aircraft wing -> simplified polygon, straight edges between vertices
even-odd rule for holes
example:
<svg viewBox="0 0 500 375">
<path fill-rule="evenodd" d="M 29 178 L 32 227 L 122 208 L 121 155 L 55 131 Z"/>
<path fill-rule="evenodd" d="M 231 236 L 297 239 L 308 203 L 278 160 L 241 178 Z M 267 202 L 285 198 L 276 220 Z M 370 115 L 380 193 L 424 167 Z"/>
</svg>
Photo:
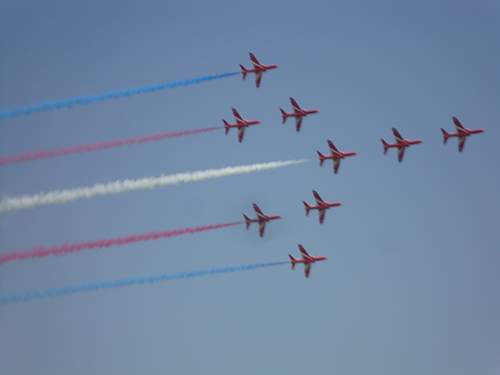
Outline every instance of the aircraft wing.
<svg viewBox="0 0 500 375">
<path fill-rule="evenodd" d="M 310 254 L 308 254 L 308 253 L 303 246 L 303 245 L 300 244 L 298 245 L 300 253 L 302 254 L 305 259 L 310 258 L 311 258 Z"/>
<path fill-rule="evenodd" d="M 253 65 L 258 67 L 262 67 L 262 65 L 258 60 L 254 54 L 250 52 L 249 55 L 251 61 Z"/>
<path fill-rule="evenodd" d="M 259 88 L 261 83 L 262 77 L 262 72 L 257 72 L 256 75 L 256 87 Z"/>
<path fill-rule="evenodd" d="M 332 153 L 334 153 L 338 154 L 339 152 L 339 151 L 335 145 L 331 140 L 328 140 L 327 142 L 330 149 Z"/>
<path fill-rule="evenodd" d="M 266 222 L 262 221 L 260 222 L 259 223 L 259 233 L 260 237 L 263 237 L 265 232 L 266 224 Z"/>
<path fill-rule="evenodd" d="M 340 166 L 340 159 L 335 159 L 333 165 L 334 173 L 337 174 Z"/>
<path fill-rule="evenodd" d="M 290 97 L 290 101 L 293 108 L 295 112 L 302 112 L 301 108 L 294 98 Z"/>
<path fill-rule="evenodd" d="M 313 190 L 313 195 L 315 199 L 317 204 L 324 203 L 323 199 L 321 197 L 317 191 Z"/>
<path fill-rule="evenodd" d="M 466 137 L 464 136 L 460 136 L 458 139 L 458 148 L 459 152 L 461 152 L 465 149 L 464 148 L 466 141 Z"/>
<path fill-rule="evenodd" d="M 232 112 L 235 119 L 238 120 L 243 121 L 242 117 L 241 116 L 238 111 L 234 108 L 232 108 Z"/>
<path fill-rule="evenodd" d="M 259 208 L 257 204 L 253 203 L 252 205 L 254 209 L 254 210 L 258 216 L 265 216 L 261 209 Z"/>
<path fill-rule="evenodd" d="M 325 217 L 326 213 L 326 209 L 320 209 L 319 212 L 319 223 L 322 224 L 323 224 Z"/>
<path fill-rule="evenodd" d="M 311 264 L 309 263 L 305 264 L 304 265 L 304 274 L 306 278 L 308 278 L 310 274 L 311 268 Z"/>
<path fill-rule="evenodd" d="M 243 127 L 239 127 L 238 130 L 238 141 L 241 143 L 243 141 L 245 132 L 245 128 Z"/>
<path fill-rule="evenodd" d="M 401 147 L 399 148 L 398 149 L 398 161 L 401 162 L 403 161 L 405 153 L 405 149 L 406 149 L 405 147 Z"/>
<path fill-rule="evenodd" d="M 457 117 L 453 116 L 452 119 L 455 127 L 458 132 L 465 130 L 465 128 L 462 123 L 461 123 Z"/>
<path fill-rule="evenodd" d="M 299 117 L 295 117 L 296 121 L 296 131 L 299 132 L 301 128 L 302 124 L 303 118 L 302 116 L 297 116 Z"/>
<path fill-rule="evenodd" d="M 394 136 L 396 140 L 396 141 L 400 142 L 405 140 L 404 139 L 400 133 L 396 128 L 392 128 L 392 131 Z"/>
</svg>

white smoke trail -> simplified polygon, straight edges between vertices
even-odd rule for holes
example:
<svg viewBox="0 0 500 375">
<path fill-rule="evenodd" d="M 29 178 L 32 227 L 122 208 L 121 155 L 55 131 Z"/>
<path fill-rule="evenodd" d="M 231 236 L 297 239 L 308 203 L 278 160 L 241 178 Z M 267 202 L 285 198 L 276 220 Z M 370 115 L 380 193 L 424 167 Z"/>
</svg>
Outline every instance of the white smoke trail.
<svg viewBox="0 0 500 375">
<path fill-rule="evenodd" d="M 209 179 L 257 172 L 295 165 L 307 162 L 307 158 L 302 160 L 297 160 L 279 161 L 229 167 L 218 169 L 211 169 L 203 171 L 198 171 L 144 178 L 132 180 L 120 180 L 102 184 L 78 188 L 52 191 L 30 195 L 2 198 L 0 201 L 0 212 L 5 212 L 31 208 L 43 205 L 61 204 L 84 198 L 92 198 L 97 196 L 115 194 L 140 190 L 157 188 L 170 185 L 201 181 Z"/>
</svg>

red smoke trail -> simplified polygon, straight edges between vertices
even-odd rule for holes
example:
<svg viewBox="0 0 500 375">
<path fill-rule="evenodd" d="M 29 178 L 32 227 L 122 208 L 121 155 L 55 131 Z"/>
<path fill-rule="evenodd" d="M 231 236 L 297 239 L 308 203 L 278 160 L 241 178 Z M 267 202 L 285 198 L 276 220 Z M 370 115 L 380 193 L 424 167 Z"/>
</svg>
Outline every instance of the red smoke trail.
<svg viewBox="0 0 500 375">
<path fill-rule="evenodd" d="M 242 224 L 242 222 L 231 222 L 231 223 L 204 225 L 206 226 L 191 227 L 167 231 L 153 232 L 116 238 L 61 245 L 49 247 L 35 247 L 34 249 L 26 251 L 16 251 L 8 252 L 4 254 L 0 254 L 0 264 L 6 263 L 12 261 L 44 257 L 54 255 L 65 255 L 73 252 L 77 252 L 84 250 L 100 249 L 115 246 L 127 245 L 132 243 L 146 241 L 156 240 L 164 238 L 169 238 L 188 234 L 192 234 L 235 226 Z"/>
<path fill-rule="evenodd" d="M 21 154 L 3 157 L 0 157 L 0 166 L 16 163 L 24 162 L 62 156 L 79 153 L 89 152 L 119 147 L 127 145 L 144 143 L 179 137 L 194 135 L 208 132 L 224 128 L 221 126 L 217 127 L 212 127 L 173 132 L 167 132 L 151 135 L 128 138 L 128 139 L 108 141 L 92 144 L 81 145 L 52 150 L 29 152 Z"/>
</svg>

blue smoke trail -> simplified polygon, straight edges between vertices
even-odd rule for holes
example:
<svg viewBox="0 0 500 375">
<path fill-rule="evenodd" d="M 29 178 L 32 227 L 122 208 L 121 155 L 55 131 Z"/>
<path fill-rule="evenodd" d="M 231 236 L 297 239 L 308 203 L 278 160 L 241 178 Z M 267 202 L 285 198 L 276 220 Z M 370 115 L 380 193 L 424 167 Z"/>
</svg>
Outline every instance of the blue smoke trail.
<svg viewBox="0 0 500 375">
<path fill-rule="evenodd" d="M 126 97 L 170 89 L 198 84 L 209 81 L 216 80 L 240 74 L 239 72 L 231 72 L 227 73 L 204 76 L 186 80 L 182 80 L 163 83 L 150 85 L 134 88 L 107 92 L 99 95 L 84 96 L 44 103 L 26 107 L 22 107 L 9 110 L 0 110 L 0 120 L 3 119 L 13 118 L 25 115 L 30 115 L 34 113 L 56 110 L 66 108 L 70 108 L 75 105 L 87 105 L 95 102 Z"/>
<path fill-rule="evenodd" d="M 19 302 L 25 302 L 37 299 L 43 299 L 63 296 L 69 294 L 95 291 L 101 289 L 106 289 L 124 287 L 142 284 L 153 284 L 158 282 L 175 280 L 208 276 L 218 274 L 231 273 L 243 271 L 247 271 L 289 264 L 289 261 L 282 261 L 280 262 L 274 262 L 250 264 L 235 266 L 188 272 L 183 272 L 172 274 L 163 274 L 150 276 L 136 277 L 112 281 L 72 286 L 62 288 L 45 290 L 0 296 L 0 305 Z"/>
</svg>

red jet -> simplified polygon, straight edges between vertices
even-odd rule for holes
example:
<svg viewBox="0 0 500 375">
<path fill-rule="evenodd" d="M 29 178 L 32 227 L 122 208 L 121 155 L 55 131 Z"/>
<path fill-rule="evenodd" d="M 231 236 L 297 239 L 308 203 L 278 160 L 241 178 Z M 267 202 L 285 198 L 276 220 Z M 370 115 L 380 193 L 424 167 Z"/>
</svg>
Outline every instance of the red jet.
<svg viewBox="0 0 500 375">
<path fill-rule="evenodd" d="M 256 87 L 259 89 L 262 78 L 263 73 L 269 70 L 278 68 L 278 65 L 264 65 L 260 63 L 253 53 L 250 52 L 249 54 L 252 65 L 252 68 L 246 69 L 244 66 L 240 64 L 241 71 L 243 80 L 245 80 L 247 73 L 255 73 L 256 81 Z"/>
<path fill-rule="evenodd" d="M 445 145 L 449 137 L 458 137 L 458 148 L 459 152 L 462 152 L 464 148 L 467 137 L 468 137 L 474 134 L 479 134 L 484 132 L 484 129 L 468 129 L 464 127 L 457 117 L 452 117 L 452 119 L 456 129 L 456 133 L 449 133 L 441 127 L 441 131 L 443 135 L 443 142 Z"/>
<path fill-rule="evenodd" d="M 289 254 L 291 265 L 292 270 L 294 269 L 296 264 L 299 263 L 303 263 L 304 265 L 304 274 L 306 278 L 308 278 L 310 273 L 312 263 L 314 263 L 318 261 L 322 261 L 327 260 L 327 257 L 323 256 L 311 256 L 300 243 L 298 246 L 300 252 L 302 256 L 302 259 L 297 259 L 293 257 L 293 256 Z"/>
<path fill-rule="evenodd" d="M 299 132 L 301 128 L 303 118 L 309 115 L 319 113 L 319 110 L 315 109 L 306 110 L 301 108 L 294 98 L 290 97 L 290 101 L 293 108 L 293 112 L 289 113 L 285 112 L 281 107 L 280 110 L 282 117 L 282 122 L 284 125 L 288 117 L 295 117 L 296 125 L 296 131 Z"/>
<path fill-rule="evenodd" d="M 238 140 L 240 143 L 243 141 L 245 130 L 247 127 L 260 124 L 261 122 L 257 120 L 244 120 L 235 108 L 232 108 L 232 112 L 236 122 L 233 124 L 228 123 L 225 119 L 222 120 L 224 124 L 225 130 L 225 134 L 227 135 L 228 134 L 230 129 L 233 128 L 237 128 L 238 132 Z"/>
<path fill-rule="evenodd" d="M 397 129 L 393 128 L 392 127 L 392 131 L 395 138 L 396 143 L 392 144 L 388 144 L 384 139 L 380 139 L 384 147 L 384 155 L 387 154 L 388 148 L 398 148 L 398 162 L 402 162 L 404 158 L 406 148 L 410 146 L 420 144 L 424 142 L 420 140 L 410 140 L 403 138 Z"/>
<path fill-rule="evenodd" d="M 313 195 L 317 204 L 314 206 L 309 205 L 307 202 L 303 201 L 303 202 L 305 209 L 306 216 L 308 216 L 310 210 L 318 210 L 319 216 L 319 224 L 323 224 L 326 213 L 327 210 L 333 207 L 337 207 L 341 206 L 341 202 L 327 202 L 323 200 L 320 196 L 317 191 L 313 190 Z"/>
<path fill-rule="evenodd" d="M 339 169 L 341 160 L 347 157 L 349 157 L 357 155 L 357 153 L 355 152 L 345 152 L 339 151 L 332 141 L 331 140 L 327 140 L 328 145 L 330 149 L 331 153 L 330 155 L 323 155 L 321 152 L 317 151 L 317 153 L 319 157 L 320 162 L 320 166 L 322 166 L 324 161 L 330 159 L 332 159 L 334 163 L 333 164 L 333 169 L 335 174 L 337 174 Z"/>
<path fill-rule="evenodd" d="M 246 225 L 246 229 L 249 229 L 251 223 L 258 223 L 259 227 L 259 233 L 260 237 L 263 237 L 264 235 L 266 224 L 271 221 L 281 219 L 281 216 L 277 215 L 265 215 L 262 211 L 257 205 L 258 204 L 253 203 L 252 205 L 255 211 L 257 217 L 254 219 L 250 219 L 249 217 L 244 214 L 243 215 Z"/>
</svg>

